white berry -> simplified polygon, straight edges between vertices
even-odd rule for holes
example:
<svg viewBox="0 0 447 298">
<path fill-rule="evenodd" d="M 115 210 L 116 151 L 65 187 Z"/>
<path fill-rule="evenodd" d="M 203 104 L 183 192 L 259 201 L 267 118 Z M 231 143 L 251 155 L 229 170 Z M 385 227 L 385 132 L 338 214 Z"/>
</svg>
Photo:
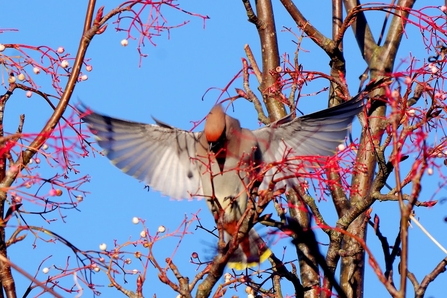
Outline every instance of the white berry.
<svg viewBox="0 0 447 298">
<path fill-rule="evenodd" d="M 5 50 L 5 46 L 2 44 L 0 44 L 0 52 L 3 52 Z"/>
<path fill-rule="evenodd" d="M 405 80 L 405 84 L 409 85 L 410 84 L 412 80 L 411 77 L 406 77 Z"/>
<path fill-rule="evenodd" d="M 57 53 L 62 54 L 65 50 L 63 47 L 59 47 L 57 50 Z"/>
<path fill-rule="evenodd" d="M 81 76 L 81 80 L 84 81 L 86 81 L 88 78 L 89 77 L 85 74 Z"/>
<path fill-rule="evenodd" d="M 132 220 L 133 225 L 134 224 L 138 224 L 139 222 L 139 218 L 137 217 L 133 217 Z"/>
<path fill-rule="evenodd" d="M 17 79 L 21 81 L 25 80 L 25 75 L 22 73 L 20 73 L 17 78 L 19 78 Z"/>
<path fill-rule="evenodd" d="M 13 84 L 11 83 L 15 83 L 16 79 L 14 76 L 10 76 L 8 79 L 8 83 Z"/>
<path fill-rule="evenodd" d="M 230 273 L 226 273 L 224 276 L 225 280 L 226 283 L 230 282 L 231 278 L 232 277 Z"/>
<path fill-rule="evenodd" d="M 123 39 L 122 41 L 121 39 L 121 45 L 125 47 L 128 45 L 128 40 L 127 39 Z"/>
<path fill-rule="evenodd" d="M 48 274 L 49 270 L 49 268 L 48 267 L 44 267 L 42 270 L 42 271 L 44 274 Z"/>
<path fill-rule="evenodd" d="M 86 67 L 86 71 L 90 72 L 91 70 L 92 72 L 92 66 L 91 65 L 87 65 Z"/>
<path fill-rule="evenodd" d="M 158 232 L 160 233 L 164 233 L 166 230 L 166 228 L 162 225 L 161 224 L 158 228 Z"/>
<path fill-rule="evenodd" d="M 63 60 L 61 63 L 61 67 L 63 68 L 67 68 L 69 66 L 69 62 L 67 60 Z"/>
<path fill-rule="evenodd" d="M 107 249 L 107 245 L 104 243 L 103 243 L 99 245 L 100 250 L 105 251 Z"/>
<path fill-rule="evenodd" d="M 146 236 L 146 230 L 145 232 L 144 230 L 140 232 L 140 237 L 145 238 Z"/>
<path fill-rule="evenodd" d="M 29 99 L 32 95 L 32 92 L 31 91 L 28 91 L 27 90 L 26 95 Z"/>
</svg>

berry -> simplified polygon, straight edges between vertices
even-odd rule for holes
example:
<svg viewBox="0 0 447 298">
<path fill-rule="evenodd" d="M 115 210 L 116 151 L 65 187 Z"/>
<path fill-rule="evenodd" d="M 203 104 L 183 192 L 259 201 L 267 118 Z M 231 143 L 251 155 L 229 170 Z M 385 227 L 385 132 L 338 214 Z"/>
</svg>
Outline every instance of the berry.
<svg viewBox="0 0 447 298">
<path fill-rule="evenodd" d="M 407 85 L 411 84 L 411 80 L 412 81 L 410 77 L 406 77 L 405 80 L 405 84 L 407 84 Z"/>
<path fill-rule="evenodd" d="M 60 65 L 61 65 L 62 68 L 67 68 L 69 66 L 69 62 L 67 60 L 63 60 Z"/>
</svg>

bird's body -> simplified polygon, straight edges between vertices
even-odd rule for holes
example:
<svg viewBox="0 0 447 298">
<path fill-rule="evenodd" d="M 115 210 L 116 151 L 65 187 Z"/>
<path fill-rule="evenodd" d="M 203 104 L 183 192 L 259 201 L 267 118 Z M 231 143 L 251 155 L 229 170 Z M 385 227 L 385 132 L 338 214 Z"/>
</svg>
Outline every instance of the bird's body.
<svg viewBox="0 0 447 298">
<path fill-rule="evenodd" d="M 225 222 L 238 220 L 246 208 L 246 198 L 233 202 L 232 198 L 246 197 L 248 191 L 247 187 L 250 182 L 251 176 L 254 172 L 254 166 L 261 163 L 261 159 L 256 148 L 258 147 L 256 138 L 251 131 L 241 127 L 238 120 L 225 114 L 221 105 L 217 105 L 211 111 L 208 117 L 206 124 L 213 123 L 213 115 L 218 114 L 222 118 L 214 121 L 220 121 L 225 125 L 217 127 L 206 125 L 202 137 L 202 142 L 197 148 L 197 156 L 199 159 L 199 168 L 202 175 L 202 184 L 203 194 L 213 196 L 217 198 L 222 209 L 226 210 L 225 217 Z M 212 208 L 210 199 L 208 201 L 209 207 Z"/>
<path fill-rule="evenodd" d="M 105 151 L 106 155 L 117 167 L 171 198 L 178 199 L 196 197 L 206 197 L 210 209 L 216 208 L 213 203 L 214 197 L 224 211 L 224 229 L 230 235 L 235 235 L 237 223 L 247 208 L 247 203 L 253 184 L 265 190 L 273 179 L 278 181 L 276 187 L 289 187 L 296 183 L 297 169 L 300 162 L 296 157 L 313 155 L 324 156 L 333 155 L 337 147 L 345 139 L 353 118 L 362 110 L 363 100 L 359 94 L 357 97 L 336 107 L 295 119 L 285 119 L 254 131 L 242 128 L 238 120 L 226 114 L 221 105 L 215 105 L 207 117 L 204 132 L 190 132 L 175 128 L 156 120 L 157 125 L 146 124 L 117 119 L 94 113 L 87 113 L 83 118 L 98 139 L 98 143 Z M 270 252 L 254 230 L 250 230 L 247 238 L 242 241 L 239 249 L 230 260 L 233 266 L 239 269 L 267 258 Z M 296 158 L 285 166 L 270 166 L 284 159 L 285 153 Z M 262 181 L 253 182 L 261 171 L 266 174 Z M 267 164 L 269 168 L 263 169 Z"/>
</svg>

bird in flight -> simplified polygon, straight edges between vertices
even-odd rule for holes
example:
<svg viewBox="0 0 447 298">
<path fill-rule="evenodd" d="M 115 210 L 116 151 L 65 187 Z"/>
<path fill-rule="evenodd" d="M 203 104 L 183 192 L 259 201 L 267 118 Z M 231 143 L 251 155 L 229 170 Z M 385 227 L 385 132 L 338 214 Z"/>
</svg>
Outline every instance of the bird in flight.
<svg viewBox="0 0 447 298">
<path fill-rule="evenodd" d="M 367 92 L 366 90 L 353 98 L 337 106 L 297 118 L 288 117 L 256 130 L 242 128 L 239 121 L 226 113 L 222 104 L 215 105 L 207 115 L 203 132 L 192 132 L 176 128 L 154 119 L 157 124 L 146 124 L 105 116 L 87 109 L 83 112 L 83 119 L 97 138 L 99 146 L 103 148 L 106 155 L 116 167 L 165 195 L 175 199 L 198 197 L 206 198 L 207 204 L 211 211 L 218 209 L 223 211 L 222 223 L 228 239 L 237 234 L 238 223 L 247 208 L 247 203 L 254 185 L 260 190 L 268 189 L 273 178 L 276 182 L 275 189 L 292 186 L 297 183 L 297 168 L 300 168 L 300 156 L 332 156 L 349 131 L 354 117 L 362 110 L 364 98 Z M 228 265 L 233 268 L 240 269 L 253 266 L 269 257 L 271 252 L 253 228 L 241 241 L 238 248 L 229 258 Z M 277 162 L 284 160 L 285 152 L 293 159 L 285 164 Z"/>
</svg>

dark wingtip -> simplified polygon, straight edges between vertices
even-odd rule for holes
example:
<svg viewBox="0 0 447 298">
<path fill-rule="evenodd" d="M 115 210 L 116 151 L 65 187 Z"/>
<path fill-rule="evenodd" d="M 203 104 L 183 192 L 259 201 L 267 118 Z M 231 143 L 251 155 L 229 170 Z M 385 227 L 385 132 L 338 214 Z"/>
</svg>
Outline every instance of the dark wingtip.
<svg viewBox="0 0 447 298">
<path fill-rule="evenodd" d="M 81 101 L 79 101 L 79 102 L 76 106 L 77 111 L 81 119 L 85 121 L 86 117 L 94 112 L 85 104 Z"/>
</svg>

